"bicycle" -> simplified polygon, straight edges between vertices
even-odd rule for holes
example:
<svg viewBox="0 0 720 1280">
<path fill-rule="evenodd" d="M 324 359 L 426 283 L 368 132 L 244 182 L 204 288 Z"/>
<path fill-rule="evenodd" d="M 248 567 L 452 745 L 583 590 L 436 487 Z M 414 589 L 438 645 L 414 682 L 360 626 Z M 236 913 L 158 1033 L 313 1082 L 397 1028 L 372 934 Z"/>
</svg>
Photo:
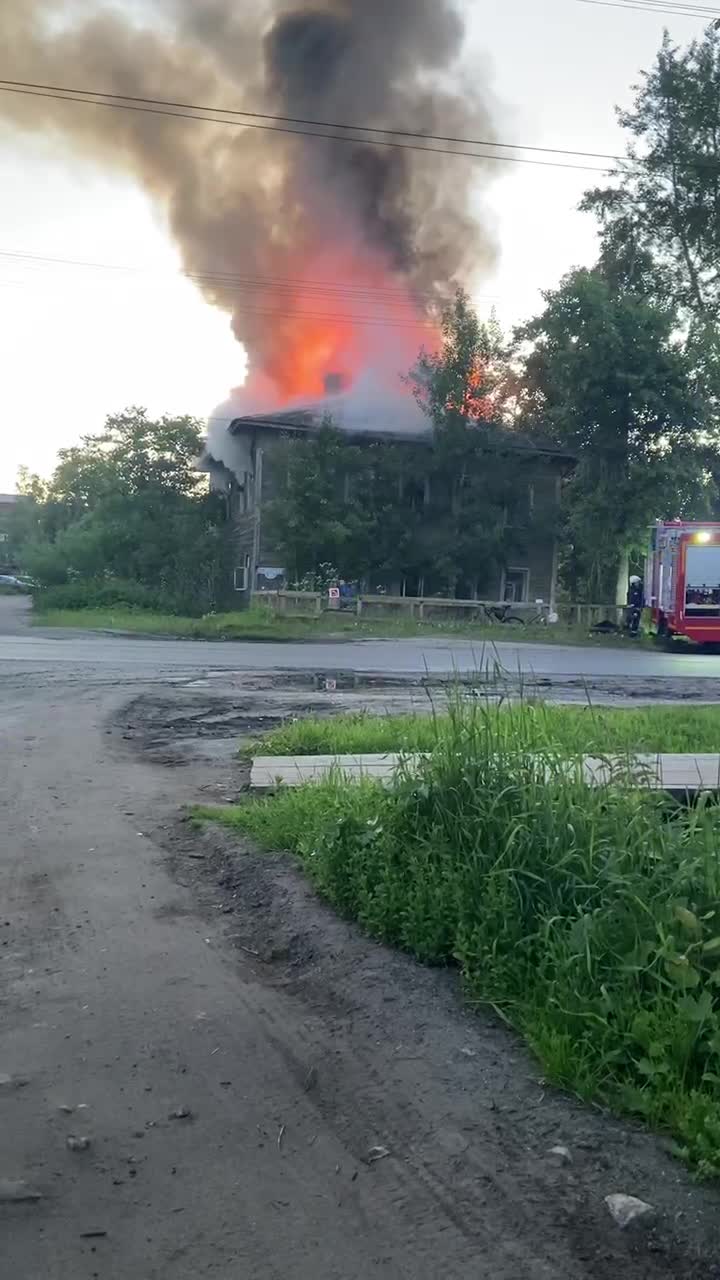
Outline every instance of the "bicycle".
<svg viewBox="0 0 720 1280">
<path fill-rule="evenodd" d="M 493 625 L 497 623 L 503 625 L 518 626 L 547 625 L 547 613 L 543 606 L 533 616 L 522 616 L 511 612 L 513 605 L 510 601 L 500 605 L 483 605 L 483 611 L 487 620 Z"/>
</svg>

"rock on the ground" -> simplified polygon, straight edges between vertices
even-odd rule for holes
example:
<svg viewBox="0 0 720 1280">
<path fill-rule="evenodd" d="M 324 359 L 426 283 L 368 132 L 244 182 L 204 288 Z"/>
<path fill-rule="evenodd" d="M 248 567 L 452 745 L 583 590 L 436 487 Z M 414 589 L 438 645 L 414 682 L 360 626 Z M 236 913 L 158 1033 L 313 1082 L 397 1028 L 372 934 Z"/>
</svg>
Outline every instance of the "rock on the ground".
<svg viewBox="0 0 720 1280">
<path fill-rule="evenodd" d="M 647 1218 L 654 1213 L 653 1206 L 635 1197 L 622 1194 L 612 1194 L 605 1197 L 605 1202 L 611 1215 L 619 1227 L 623 1229 L 636 1221 Z"/>
<path fill-rule="evenodd" d="M 570 1163 L 572 1159 L 571 1153 L 568 1147 L 563 1145 L 556 1145 L 549 1149 L 549 1154 L 557 1159 L 560 1163 Z"/>
<path fill-rule="evenodd" d="M 91 1144 L 91 1139 L 86 1136 L 81 1136 L 69 1135 L 66 1140 L 67 1149 L 73 1152 L 83 1152 L 88 1150 Z"/>
</svg>

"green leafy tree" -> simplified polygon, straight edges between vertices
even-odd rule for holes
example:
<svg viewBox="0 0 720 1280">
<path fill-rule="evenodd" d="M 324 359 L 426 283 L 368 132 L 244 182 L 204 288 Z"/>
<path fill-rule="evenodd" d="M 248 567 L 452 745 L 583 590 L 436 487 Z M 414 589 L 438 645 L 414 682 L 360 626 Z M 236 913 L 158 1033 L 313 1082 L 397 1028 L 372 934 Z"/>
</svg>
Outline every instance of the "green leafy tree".
<svg viewBox="0 0 720 1280">
<path fill-rule="evenodd" d="M 603 265 L 622 263 L 632 285 L 657 300 L 671 300 L 688 341 L 688 350 L 698 384 L 714 406 L 720 396 L 720 263 L 718 252 L 720 245 L 720 31 L 713 22 L 702 37 L 683 49 L 673 45 L 667 32 L 652 68 L 641 76 L 632 107 L 618 111 L 618 120 L 629 136 L 628 157 L 614 176 L 612 185 L 588 191 L 582 207 L 595 213 L 601 222 Z"/>
<path fill-rule="evenodd" d="M 509 352 L 494 317 L 488 324 L 481 323 L 464 290 L 458 290 L 442 321 L 442 342 L 437 353 L 422 352 L 408 380 L 418 403 L 433 425 L 433 440 L 429 476 L 430 498 L 427 526 L 419 545 L 425 564 L 443 573 L 450 593 L 483 590 L 512 552 L 520 512 L 526 519 L 528 482 L 523 477 L 523 463 L 513 447 L 513 435 L 503 421 L 510 378 Z"/>
<path fill-rule="evenodd" d="M 301 438 L 287 437 L 273 449 L 270 461 L 278 481 L 278 495 L 268 505 L 265 519 L 292 579 L 297 580 L 313 573 L 321 564 L 335 565 L 341 575 L 350 578 L 355 577 L 363 561 L 370 523 L 370 513 L 357 491 L 358 453 L 328 419 L 317 434 Z"/>
<path fill-rule="evenodd" d="M 28 477 L 35 526 L 25 545 L 24 559 L 29 571 L 45 585 L 74 584 L 75 598 L 82 599 L 77 583 L 91 584 L 105 601 L 115 592 L 125 593 L 131 601 L 154 603 L 177 611 L 198 612 L 213 608 L 221 600 L 228 573 L 229 542 L 224 527 L 226 516 L 224 500 L 207 492 L 207 481 L 195 468 L 202 449 L 201 424 L 187 417 L 153 420 L 140 408 L 110 417 L 102 434 L 84 437 L 79 446 L 61 451 L 56 471 L 43 491 Z"/>
<path fill-rule="evenodd" d="M 442 341 L 439 349 L 433 352 L 422 351 L 416 365 L 406 380 L 420 407 L 432 422 L 436 432 L 448 433 L 451 429 L 489 421 L 498 421 L 502 416 L 503 393 L 507 382 L 509 353 L 500 328 L 494 316 L 486 323 L 481 322 L 465 291 L 459 288 L 452 303 L 444 311 L 441 324 Z"/>
<path fill-rule="evenodd" d="M 690 515 L 706 500 L 709 447 L 687 354 L 677 340 L 675 313 L 622 286 L 602 269 L 569 272 L 558 289 L 547 293 L 545 311 L 519 333 L 526 346 L 520 403 L 523 423 L 531 429 L 540 429 L 577 456 L 578 466 L 564 493 L 566 587 L 575 598 L 609 601 L 624 597 L 629 557 L 646 542 L 646 529 L 654 518 Z"/>
</svg>

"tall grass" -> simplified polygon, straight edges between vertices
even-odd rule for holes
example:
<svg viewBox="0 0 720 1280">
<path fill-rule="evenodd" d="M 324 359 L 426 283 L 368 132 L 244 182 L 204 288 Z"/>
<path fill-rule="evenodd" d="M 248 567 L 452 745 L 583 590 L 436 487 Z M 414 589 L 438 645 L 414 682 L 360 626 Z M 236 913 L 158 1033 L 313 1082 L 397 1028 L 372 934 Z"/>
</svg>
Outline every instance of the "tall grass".
<svg viewBox="0 0 720 1280">
<path fill-rule="evenodd" d="M 389 790 L 367 783 L 352 787 L 340 778 L 231 809 L 202 811 L 253 835 L 268 847 L 294 850 L 323 896 L 374 935 L 433 964 L 459 964 L 470 997 L 493 1006 L 526 1036 L 550 1079 L 586 1097 L 609 1103 L 674 1132 L 680 1150 L 705 1174 L 720 1174 L 720 817 L 711 806 L 672 812 L 651 792 L 622 785 L 590 789 L 568 764 L 568 754 L 546 745 L 539 754 L 528 717 L 511 708 L 502 717 L 481 707 L 454 707 L 417 776 L 400 776 Z"/>
<path fill-rule="evenodd" d="M 720 707 L 680 707 L 658 706 L 625 710 L 525 702 L 514 707 L 509 718 L 507 706 L 483 708 L 484 719 L 496 718 L 492 730 L 505 742 L 515 739 L 520 731 L 527 747 L 575 752 L 720 752 Z M 375 716 L 361 713 L 328 718 L 304 719 L 284 724 L 251 745 L 252 754 L 275 755 L 345 754 L 433 750 L 439 741 L 456 733 L 456 720 L 451 713 L 432 716 L 424 715 Z"/>
</svg>

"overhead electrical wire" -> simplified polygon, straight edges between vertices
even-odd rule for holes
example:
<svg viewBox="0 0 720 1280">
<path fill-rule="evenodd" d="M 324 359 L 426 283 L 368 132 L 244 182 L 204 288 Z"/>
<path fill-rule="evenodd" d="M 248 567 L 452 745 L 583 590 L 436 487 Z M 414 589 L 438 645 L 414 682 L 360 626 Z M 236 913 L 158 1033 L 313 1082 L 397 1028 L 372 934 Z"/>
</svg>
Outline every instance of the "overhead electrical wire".
<svg viewBox="0 0 720 1280">
<path fill-rule="evenodd" d="M 435 146 L 424 146 L 411 142 L 404 143 L 395 141 L 391 138 L 359 137 L 349 134 L 329 133 L 277 124 L 262 124 L 253 119 L 223 118 L 227 113 L 212 116 L 203 113 L 208 109 L 202 107 L 179 110 L 165 104 L 163 99 L 146 100 L 147 104 L 156 103 L 161 105 L 142 105 L 118 95 L 100 94 L 95 91 L 64 89 L 46 91 L 29 87 L 20 87 L 14 82 L 0 80 L 0 92 L 49 100 L 66 102 L 196 121 L 320 139 L 354 145 L 372 146 L 442 155 L 446 155 L 511 164 L 516 164 L 600 173 L 605 174 L 611 171 L 609 167 L 505 155 Z M 343 125 L 333 127 L 363 131 L 363 126 Z M 579 155 L 584 153 L 558 151 L 553 154 Z M 503 143 L 488 143 L 494 147 L 503 148 Z M 210 110 L 222 113 L 223 108 L 211 108 Z M 419 135 L 431 140 L 433 135 Z M 523 150 L 536 149 L 519 146 Z M 621 157 L 610 157 L 616 162 Z M 396 133 L 391 128 L 386 133 Z M 587 153 L 592 159 L 593 153 Z"/>
<path fill-rule="evenodd" d="M 370 303 L 376 300 L 399 303 L 411 297 L 439 302 L 437 295 L 427 292 L 401 288 L 346 285 L 328 279 L 281 276 L 253 276 L 227 271 L 203 270 L 184 270 L 162 272 L 130 264 L 116 264 L 47 256 L 25 252 L 0 250 L 0 258 L 40 266 L 68 266 L 100 271 L 149 275 L 164 278 L 185 278 L 195 282 L 232 286 L 236 285 L 242 290 L 249 289 L 286 290 L 293 291 L 306 290 L 330 297 L 337 296 Z M 499 294 L 476 294 L 487 301 L 501 299 Z"/>
<path fill-rule="evenodd" d="M 343 325 L 354 327 L 370 327 L 436 331 L 437 327 L 428 319 L 420 316 L 415 320 L 404 321 L 378 316 L 350 315 L 334 312 L 324 312 L 294 308 L 281 309 L 272 307 L 261 309 L 241 303 L 233 308 L 234 314 L 252 318 L 279 320 L 318 321 L 324 324 Z M 11 282 L 20 286 L 22 282 Z"/>
<path fill-rule="evenodd" d="M 264 305 L 261 299 L 255 298 L 248 301 L 235 302 L 233 306 L 233 314 L 263 319 L 308 321 L 351 326 L 408 329 L 416 330 L 425 328 L 434 331 L 436 327 L 429 318 L 419 315 L 417 319 L 405 320 L 394 318 L 391 312 L 384 317 L 381 312 L 373 315 L 361 314 L 357 315 L 331 311 L 310 310 L 301 306 L 282 308 Z M 310 300 L 321 304 L 332 300 L 318 297 Z M 359 305 L 367 305 L 367 300 L 358 299 Z M 21 286 L 29 282 L 14 281 L 14 284 Z M 351 305 L 354 299 L 345 298 L 345 302 Z M 269 299 L 282 303 L 284 298 Z M 343 298 L 337 297 L 334 301 L 343 302 Z"/>
<path fill-rule="evenodd" d="M 669 16 L 705 19 L 711 21 L 715 18 L 720 18 L 720 8 L 709 8 L 698 5 L 673 3 L 669 0 L 650 0 L 646 4 L 645 0 L 575 0 L 575 2 L 598 7 L 624 9 Z"/>
<path fill-rule="evenodd" d="M 384 129 L 356 124 L 333 122 L 312 122 L 323 128 L 345 130 L 345 133 L 326 133 L 304 128 L 301 118 L 267 115 L 223 108 L 213 108 L 161 99 L 132 97 L 101 91 L 39 85 L 0 78 L 0 92 L 157 115 L 321 139 L 356 145 L 364 145 L 517 164 L 610 174 L 616 165 L 632 166 L 636 161 L 631 157 L 579 149 L 540 147 L 533 144 L 514 144 L 423 133 L 412 133 L 389 127 Z M 546 155 L 575 156 L 584 159 L 605 159 L 613 162 L 611 166 L 604 167 L 565 161 L 534 159 L 530 157 L 420 145 L 411 141 L 406 143 L 395 141 L 395 137 L 418 138 L 430 142 L 455 142 L 463 146 L 492 146 L 496 151 L 510 149 L 536 152 Z M 628 7 L 625 0 L 575 0 L 579 3 L 623 7 Z M 698 156 L 692 162 L 700 166 L 717 165 L 719 161 L 713 157 Z M 386 133 L 394 137 L 356 137 L 355 133 Z M 634 7 L 641 7 L 641 0 L 631 0 Z M 259 119 L 286 123 L 259 123 Z"/>
<path fill-rule="evenodd" d="M 182 271 L 159 273 L 137 267 L 20 253 L 16 251 L 0 251 L 0 261 L 6 259 L 15 265 L 27 262 L 33 267 L 57 266 L 140 275 L 159 276 L 163 279 L 186 279 L 197 285 L 216 285 L 233 298 L 247 298 L 246 304 L 235 302 L 233 308 L 236 313 L 269 316 L 269 312 L 249 311 L 247 305 L 292 301 L 301 293 L 300 303 L 315 303 L 321 306 L 335 303 L 379 308 L 370 315 L 347 315 L 292 308 L 284 312 L 274 310 L 273 315 L 302 319 L 415 328 L 426 323 L 421 316 L 416 320 L 403 320 L 397 317 L 395 307 L 416 300 L 440 304 L 442 300 L 431 294 L 399 290 L 385 292 L 339 285 L 330 282 L 326 285 L 316 282 L 288 277 L 244 277 L 229 273 L 208 274 Z M 493 305 L 502 301 L 501 294 L 474 294 L 476 300 Z M 259 292 L 271 295 L 266 299 L 259 297 Z"/>
<path fill-rule="evenodd" d="M 337 129 L 421 140 L 472 146 L 486 146 L 504 149 L 570 156 L 581 155 L 586 158 L 617 160 L 622 158 L 611 153 L 589 152 L 566 148 L 546 147 L 529 144 L 507 143 L 489 139 L 478 139 L 461 136 L 443 135 L 426 132 L 415 132 L 393 127 L 381 127 L 288 116 L 222 107 L 215 107 L 191 103 L 121 94 L 99 90 L 78 89 L 61 86 L 11 80 L 0 78 L 0 85 L 5 87 L 87 95 L 90 99 L 101 98 L 114 100 L 124 103 L 135 103 L 204 112 L 216 112 L 235 117 L 242 117 L 241 123 L 247 119 L 251 119 L 318 128 Z"/>
</svg>

